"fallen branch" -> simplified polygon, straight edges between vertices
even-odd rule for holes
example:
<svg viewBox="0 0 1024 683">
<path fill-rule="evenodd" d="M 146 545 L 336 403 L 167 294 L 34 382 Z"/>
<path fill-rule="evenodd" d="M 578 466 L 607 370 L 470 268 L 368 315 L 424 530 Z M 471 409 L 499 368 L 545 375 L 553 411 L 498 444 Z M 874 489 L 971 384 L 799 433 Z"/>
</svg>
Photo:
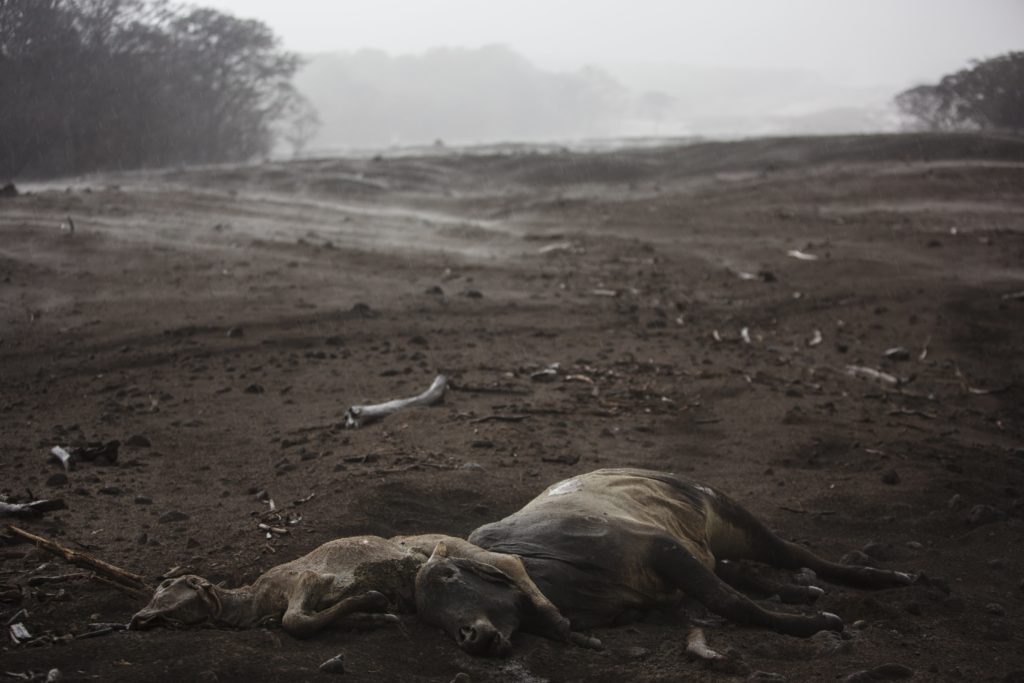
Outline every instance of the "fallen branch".
<svg viewBox="0 0 1024 683">
<path fill-rule="evenodd" d="M 443 396 L 447 387 L 447 378 L 443 375 L 438 375 L 428 389 L 420 395 L 404 399 L 396 399 L 378 404 L 352 406 L 345 413 L 345 428 L 357 428 L 369 423 L 383 418 L 391 414 L 410 407 L 422 405 L 431 405 L 439 401 Z"/>
<path fill-rule="evenodd" d="M 31 533 L 9 524 L 5 526 L 10 533 L 34 543 L 39 547 L 49 552 L 62 557 L 69 563 L 92 570 L 103 577 L 110 579 L 112 583 L 132 591 L 136 591 L 148 588 L 147 582 L 139 575 L 127 571 L 85 553 L 73 550 L 54 541 Z"/>
</svg>

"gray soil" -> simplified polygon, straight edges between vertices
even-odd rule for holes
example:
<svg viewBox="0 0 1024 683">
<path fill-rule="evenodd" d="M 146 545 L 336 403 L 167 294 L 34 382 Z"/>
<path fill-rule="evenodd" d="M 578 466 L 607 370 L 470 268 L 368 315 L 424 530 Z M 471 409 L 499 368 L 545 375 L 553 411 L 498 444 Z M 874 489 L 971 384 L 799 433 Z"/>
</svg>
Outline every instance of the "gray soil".
<svg viewBox="0 0 1024 683">
<path fill-rule="evenodd" d="M 889 663 L 911 668 L 917 681 L 1023 680 L 1024 608 L 1024 298 L 1011 296 L 1024 290 L 1024 140 L 962 135 L 778 139 L 597 152 L 511 150 L 211 167 L 77 179 L 73 185 L 40 185 L 0 202 L 0 488 L 11 501 L 63 497 L 68 509 L 15 523 L 153 579 L 171 571 L 191 571 L 234 586 L 339 535 L 439 532 L 463 535 L 518 508 L 551 482 L 599 467 L 634 466 L 680 472 L 728 491 L 780 533 L 833 560 L 858 550 L 879 566 L 921 572 L 948 584 L 869 592 L 831 585 L 818 606 L 847 620 L 846 639 L 825 634 L 802 640 L 727 623 L 694 607 L 597 633 L 607 648 L 598 653 L 521 634 L 508 660 L 473 659 L 439 631 L 404 615 L 401 626 L 366 632 L 334 630 L 301 642 L 274 628 L 157 630 L 75 639 L 98 622 L 124 622 L 147 601 L 86 577 L 39 583 L 32 578 L 80 571 L 0 531 L 0 619 L 24 624 L 34 640 L 0 643 L 0 672 L 61 671 L 66 680 L 327 681 L 318 664 L 344 652 L 347 680 L 448 681 L 463 671 L 474 681 L 744 680 L 751 671 L 773 672 L 791 681 L 832 680 Z M 417 394 L 441 371 L 454 383 L 442 405 L 412 410 L 358 430 L 344 430 L 341 417 L 349 405 Z M 115 439 L 123 442 L 116 466 L 84 462 L 62 479 L 49 447 Z M 732 653 L 732 666 L 711 670 L 685 657 L 685 635 L 693 623 L 704 625 L 710 647 Z M 847 366 L 867 366 L 901 379 L 895 385 L 847 373 Z M 267 539 L 260 520 L 290 531 Z M 905 346 L 908 360 L 889 359 L 884 353 Z M 558 373 L 530 378 L 554 362 Z M 75 233 L 59 229 L 71 215 Z"/>
</svg>

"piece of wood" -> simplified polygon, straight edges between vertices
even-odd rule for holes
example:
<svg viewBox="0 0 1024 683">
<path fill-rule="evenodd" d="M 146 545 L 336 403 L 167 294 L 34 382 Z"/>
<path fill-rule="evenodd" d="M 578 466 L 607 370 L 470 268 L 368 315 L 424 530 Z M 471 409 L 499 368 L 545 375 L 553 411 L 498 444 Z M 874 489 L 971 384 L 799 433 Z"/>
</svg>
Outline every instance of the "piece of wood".
<svg viewBox="0 0 1024 683">
<path fill-rule="evenodd" d="M 148 584 L 142 576 L 127 571 L 83 552 L 73 550 L 55 541 L 36 535 L 8 523 L 6 527 L 10 533 L 32 542 L 37 546 L 49 552 L 62 557 L 68 562 L 94 571 L 98 574 L 109 579 L 113 582 L 134 590 L 148 589 Z"/>
</svg>

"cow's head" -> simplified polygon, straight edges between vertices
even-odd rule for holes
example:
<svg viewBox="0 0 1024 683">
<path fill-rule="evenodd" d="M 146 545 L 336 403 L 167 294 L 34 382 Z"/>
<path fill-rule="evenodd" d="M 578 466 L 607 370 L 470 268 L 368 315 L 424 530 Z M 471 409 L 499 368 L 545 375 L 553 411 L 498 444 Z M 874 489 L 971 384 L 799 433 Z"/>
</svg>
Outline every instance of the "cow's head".
<svg viewBox="0 0 1024 683">
<path fill-rule="evenodd" d="M 511 647 L 511 636 L 519 627 L 526 598 L 513 579 L 492 565 L 469 559 L 448 557 L 446 545 L 439 541 L 428 561 L 419 570 L 416 580 L 416 604 L 418 614 L 426 621 L 442 628 L 455 639 L 461 648 L 473 655 L 502 656 L 509 654 Z"/>
<path fill-rule="evenodd" d="M 167 625 L 192 625 L 208 621 L 217 616 L 221 610 L 221 604 L 212 585 L 203 578 L 191 574 L 163 581 L 158 587 L 148 605 L 133 616 L 128 627 L 132 629 L 141 629 L 161 623 Z"/>
</svg>

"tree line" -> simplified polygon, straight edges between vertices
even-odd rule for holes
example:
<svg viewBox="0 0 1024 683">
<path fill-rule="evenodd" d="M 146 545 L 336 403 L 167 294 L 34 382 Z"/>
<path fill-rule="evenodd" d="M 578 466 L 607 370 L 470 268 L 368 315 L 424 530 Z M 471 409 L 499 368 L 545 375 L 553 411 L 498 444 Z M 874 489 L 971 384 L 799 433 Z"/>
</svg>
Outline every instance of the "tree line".
<svg viewBox="0 0 1024 683">
<path fill-rule="evenodd" d="M 283 50 L 270 28 L 258 21 L 238 18 L 207 8 L 174 5 L 163 0 L 0 0 L 0 178 L 72 174 L 99 170 L 244 160 L 269 153 L 275 135 L 289 118 L 309 117 L 308 107 L 289 82 L 300 63 L 298 56 Z"/>
<path fill-rule="evenodd" d="M 994 58 L 973 62 L 970 67 L 945 76 L 937 83 L 914 87 L 897 95 L 895 101 L 897 107 L 920 127 L 931 130 L 999 130 L 1024 132 L 1024 52 L 1011 52 Z"/>
</svg>

